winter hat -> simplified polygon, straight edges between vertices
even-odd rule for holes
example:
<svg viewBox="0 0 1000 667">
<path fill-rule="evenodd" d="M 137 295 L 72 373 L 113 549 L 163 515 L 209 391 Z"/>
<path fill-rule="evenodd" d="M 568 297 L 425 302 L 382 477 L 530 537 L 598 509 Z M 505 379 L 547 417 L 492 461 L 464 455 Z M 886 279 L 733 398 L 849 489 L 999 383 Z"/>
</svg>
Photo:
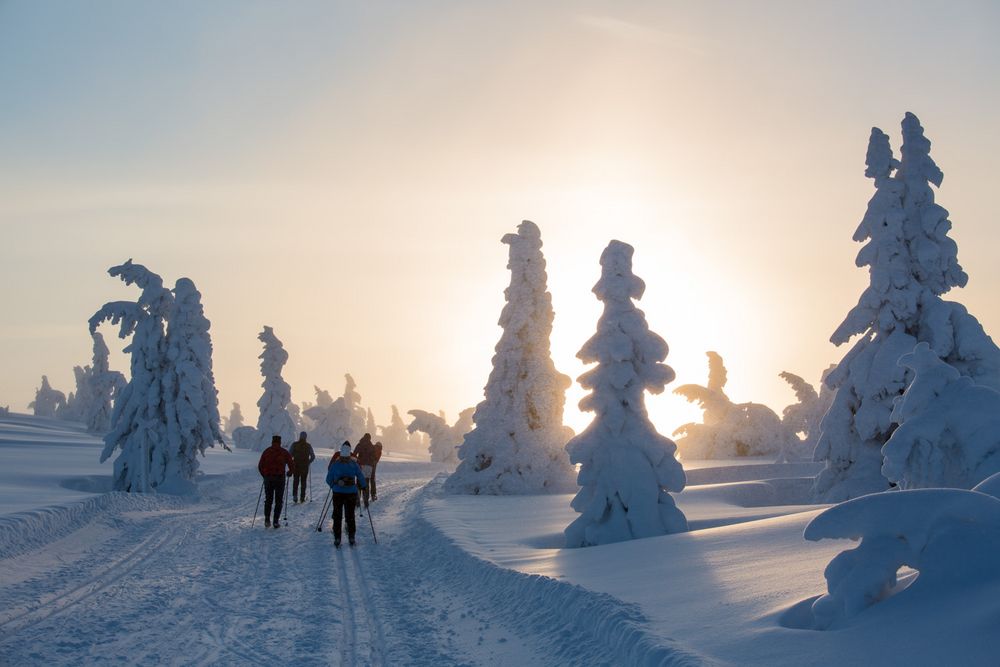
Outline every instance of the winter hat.
<svg viewBox="0 0 1000 667">
<path fill-rule="evenodd" d="M 345 442 L 341 446 L 340 451 L 341 457 L 348 457 L 352 454 L 351 446 L 349 442 Z"/>
<path fill-rule="evenodd" d="M 281 444 L 282 439 L 280 435 L 273 435 L 272 438 L 272 444 Z"/>
<path fill-rule="evenodd" d="M 301 431 L 303 432 L 300 432 L 299 437 L 300 440 L 305 440 L 307 436 L 307 434 L 305 431 Z"/>
</svg>

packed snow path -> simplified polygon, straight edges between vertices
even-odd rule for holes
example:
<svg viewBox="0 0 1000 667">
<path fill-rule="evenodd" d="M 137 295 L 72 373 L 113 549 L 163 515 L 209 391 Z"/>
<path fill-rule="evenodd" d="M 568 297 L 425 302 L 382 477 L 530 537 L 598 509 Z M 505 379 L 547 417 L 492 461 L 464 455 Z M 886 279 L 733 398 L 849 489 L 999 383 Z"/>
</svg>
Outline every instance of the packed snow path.
<svg viewBox="0 0 1000 667">
<path fill-rule="evenodd" d="M 566 620 L 553 623 L 524 622 L 530 611 L 495 585 L 479 585 L 471 578 L 486 565 L 470 568 L 459 550 L 445 547 L 443 537 L 419 517 L 417 499 L 439 468 L 427 464 L 386 465 L 380 473 L 380 497 L 370 507 L 380 543 L 374 545 L 367 515 L 358 516 L 358 547 L 334 550 L 328 518 L 322 533 L 315 531 L 326 488 L 313 480 L 315 500 L 290 507 L 288 527 L 265 529 L 259 513 L 255 527 L 250 526 L 260 487 L 258 476 L 250 471 L 203 482 L 200 502 L 112 494 L 79 510 L 60 531 L 57 520 L 39 514 L 37 533 L 48 536 L 46 543 L 3 553 L 0 594 L 0 664 L 263 664 L 370 665 L 541 664 L 583 660 L 600 664 L 601 649 L 586 633 L 566 628 Z M 32 533 L 31 525 L 20 522 L 21 533 Z"/>
</svg>

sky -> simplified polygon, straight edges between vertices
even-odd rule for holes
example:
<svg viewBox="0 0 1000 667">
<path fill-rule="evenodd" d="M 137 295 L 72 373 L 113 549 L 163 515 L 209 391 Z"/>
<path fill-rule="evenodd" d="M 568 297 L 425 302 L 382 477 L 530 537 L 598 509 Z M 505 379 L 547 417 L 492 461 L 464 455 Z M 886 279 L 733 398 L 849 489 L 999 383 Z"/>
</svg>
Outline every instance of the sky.
<svg viewBox="0 0 1000 667">
<path fill-rule="evenodd" d="M 964 303 L 991 334 L 1000 330 L 1000 238 L 993 203 L 1000 145 L 1000 5 L 992 2 L 634 2 L 179 2 L 0 0 L 0 404 L 24 412 L 44 374 L 63 392 L 74 390 L 72 367 L 91 362 L 87 320 L 105 302 L 139 296 L 105 271 L 130 258 L 160 274 L 168 285 L 185 276 L 199 287 L 212 329 L 215 372 L 223 414 L 238 401 L 247 422 L 255 424 L 260 386 L 258 332 L 271 325 L 291 356 L 284 373 L 296 402 L 315 401 L 314 385 L 339 395 L 349 372 L 380 425 L 389 423 L 390 405 L 456 414 L 482 400 L 509 278 L 501 237 L 527 218 L 540 226 L 556 317 L 551 344 L 557 368 L 576 379 L 585 369 L 574 355 L 593 332 L 602 307 L 590 291 L 599 276 L 599 255 L 612 238 L 635 246 L 634 269 L 648 287 L 640 303 L 651 329 L 666 339 L 677 381 L 647 403 L 654 423 L 665 435 L 701 414 L 669 389 L 707 380 L 706 350 L 719 351 L 727 364 L 731 399 L 766 403 L 779 413 L 795 396 L 777 374 L 789 370 L 816 384 L 822 370 L 845 354 L 828 340 L 867 284 L 867 270 L 856 268 L 853 234 L 874 188 L 863 172 L 870 127 L 885 129 L 898 151 L 900 122 L 907 110 L 919 115 L 945 178 L 936 200 L 948 210 L 969 284 L 946 297 Z M 566 422 L 578 430 L 590 421 L 575 406 L 584 393 L 576 383 L 567 394 Z M 102 328 L 119 371 L 128 369 L 115 328 Z"/>
</svg>

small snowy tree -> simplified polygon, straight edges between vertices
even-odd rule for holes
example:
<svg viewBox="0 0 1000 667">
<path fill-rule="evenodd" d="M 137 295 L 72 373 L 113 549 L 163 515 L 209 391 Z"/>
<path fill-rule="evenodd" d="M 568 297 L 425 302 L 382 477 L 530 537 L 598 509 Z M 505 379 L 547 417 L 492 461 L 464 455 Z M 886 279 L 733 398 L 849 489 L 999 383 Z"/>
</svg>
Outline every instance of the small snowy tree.
<svg viewBox="0 0 1000 667">
<path fill-rule="evenodd" d="M 731 401 L 724 390 L 727 379 L 727 372 L 721 356 L 713 351 L 708 351 L 709 377 L 707 386 L 688 384 L 675 388 L 674 393 L 683 396 L 690 402 L 697 402 L 704 411 L 703 424 L 689 423 L 678 428 L 673 434 L 683 436 L 677 443 L 685 458 L 702 459 L 731 458 L 741 456 L 761 456 L 779 454 L 785 450 L 786 436 L 778 416 L 767 406 L 751 402 L 736 404 Z"/>
<path fill-rule="evenodd" d="M 28 407 L 33 410 L 34 415 L 40 417 L 56 417 L 57 412 L 66 402 L 66 397 L 63 392 L 53 389 L 50 385 L 46 375 L 42 375 L 41 387 L 36 391 L 35 400 L 30 403 Z"/>
<path fill-rule="evenodd" d="M 83 420 L 89 432 L 99 434 L 107 433 L 111 427 L 112 405 L 120 390 L 127 384 L 122 373 L 110 369 L 109 359 L 110 353 L 102 335 L 98 332 L 92 332 L 93 346 L 92 370 L 88 378 L 90 399 L 83 413 Z"/>
<path fill-rule="evenodd" d="M 76 391 L 69 393 L 64 403 L 57 408 L 56 417 L 64 421 L 83 422 L 83 414 L 87 409 L 91 400 L 89 383 L 92 370 L 89 366 L 74 366 L 73 369 Z"/>
<path fill-rule="evenodd" d="M 200 293 L 189 278 L 181 278 L 175 282 L 173 308 L 169 319 L 166 340 L 166 370 L 163 376 L 163 396 L 169 445 L 173 453 L 167 475 L 188 482 L 194 479 L 198 469 L 198 456 L 217 443 L 226 447 L 221 428 L 217 393 L 212 366 L 212 344 L 209 331 L 211 322 L 205 317 Z"/>
<path fill-rule="evenodd" d="M 926 343 L 919 343 L 913 352 L 903 356 L 899 363 L 914 371 L 914 379 L 894 408 L 892 418 L 899 425 L 883 448 L 884 460 L 882 470 L 885 477 L 904 489 L 943 487 L 970 489 L 1000 470 L 1000 392 L 978 384 L 939 358 Z"/>
<path fill-rule="evenodd" d="M 365 432 L 369 433 L 374 435 L 377 431 L 378 428 L 372 409 L 368 407 L 367 412 L 365 430 Z"/>
<path fill-rule="evenodd" d="M 473 420 L 474 408 L 469 408 L 461 412 L 456 423 L 449 427 L 443 412 L 436 415 L 420 410 L 411 410 L 407 413 L 414 418 L 406 428 L 412 433 L 419 431 L 426 433 L 429 438 L 429 450 L 432 462 L 454 464 L 458 463 L 457 448 L 462 442 L 465 436 L 474 426 Z"/>
<path fill-rule="evenodd" d="M 896 362 L 919 342 L 926 341 L 938 357 L 978 383 L 1000 389 L 1000 351 L 978 323 L 960 304 L 943 301 L 940 296 L 954 287 L 964 286 L 968 280 L 957 261 L 957 245 L 946 235 L 951 227 L 947 211 L 935 203 L 931 184 L 939 187 L 944 176 L 929 155 L 930 145 L 916 116 L 907 112 L 902 124 L 903 143 L 900 162 L 894 158 L 886 134 L 873 127 L 868 149 L 866 175 L 874 180 L 876 189 L 853 239 L 867 243 L 858 254 L 857 266 L 869 266 L 870 284 L 830 340 L 839 346 L 858 333 L 862 336 L 825 381 L 838 393 L 821 423 L 822 432 L 814 457 L 827 465 L 817 478 L 814 489 L 818 501 L 835 502 L 887 489 L 890 483 L 882 474 L 882 449 L 896 427 L 891 418 L 893 403 L 903 392 L 911 378 Z"/>
<path fill-rule="evenodd" d="M 367 411 L 359 406 L 361 397 L 356 391 L 356 384 L 350 374 L 346 374 L 344 395 L 334 400 L 329 392 L 314 386 L 317 399 L 316 404 L 305 410 L 304 414 L 314 422 L 313 433 L 316 442 L 334 448 L 346 441 L 354 443 L 363 435 L 367 420 Z"/>
<path fill-rule="evenodd" d="M 261 372 L 264 379 L 262 385 L 264 391 L 257 403 L 260 412 L 256 429 L 256 450 L 261 451 L 271 444 L 272 436 L 279 435 L 286 446 L 294 440 L 295 426 L 288 412 L 287 407 L 291 401 L 291 388 L 281 375 L 281 371 L 288 359 L 288 354 L 270 326 L 264 326 L 263 330 L 257 337 L 265 345 L 261 356 Z"/>
<path fill-rule="evenodd" d="M 504 330 L 495 350 L 492 369 L 484 391 L 484 400 L 477 406 L 473 419 L 475 426 L 466 436 L 458 454 L 461 463 L 444 484 L 447 492 L 475 494 L 512 494 L 565 492 L 573 487 L 573 472 L 563 447 L 570 434 L 562 422 L 566 391 L 570 384 L 569 378 L 556 370 L 550 355 L 550 337 L 554 315 L 547 283 L 540 231 L 534 223 L 526 220 L 519 225 L 517 233 L 505 235 L 502 240 L 509 248 L 510 285 L 505 291 L 506 303 L 498 322 Z"/>
<path fill-rule="evenodd" d="M 826 377 L 836 366 L 832 365 L 822 373 L 819 392 L 803 378 L 790 372 L 783 372 L 779 374 L 792 388 L 796 395 L 797 403 L 786 406 L 783 411 L 782 426 L 785 432 L 786 449 L 779 453 L 778 461 L 811 459 L 820 435 L 820 421 L 832 404 L 834 393 L 824 382 Z"/>
<path fill-rule="evenodd" d="M 107 320 L 120 325 L 119 337 L 132 339 L 124 351 L 131 356 L 131 379 L 115 400 L 111 429 L 104 438 L 105 446 L 100 459 L 103 464 L 117 449 L 120 453 L 114 461 L 113 488 L 118 491 L 149 492 L 168 482 L 167 474 L 173 453 L 170 448 L 167 436 L 162 387 L 166 356 L 166 340 L 165 323 L 173 305 L 173 295 L 163 285 L 160 276 L 129 260 L 125 264 L 109 268 L 109 274 L 120 278 L 128 285 L 136 285 L 143 290 L 137 302 L 111 302 L 104 305 L 90 320 L 90 332 L 94 333 L 98 325 Z"/>
<path fill-rule="evenodd" d="M 647 416 L 643 392 L 660 393 L 674 378 L 674 371 L 663 363 L 669 350 L 665 340 L 649 330 L 643 312 L 632 302 L 641 298 L 646 284 L 632 272 L 633 246 L 613 240 L 601 255 L 602 276 L 592 290 L 605 307 L 594 336 L 587 341 L 577 356 L 585 363 L 598 364 L 578 378 L 581 385 L 592 392 L 580 402 L 580 410 L 596 413 L 589 427 L 566 444 L 572 462 L 580 465 L 578 480 L 581 487 L 571 505 L 581 515 L 564 530 L 568 547 L 580 547 L 685 531 L 688 523 L 668 492 L 682 492 L 686 482 L 684 470 L 675 457 L 676 444 L 658 433 Z"/>
<path fill-rule="evenodd" d="M 226 424 L 227 428 L 227 432 L 231 435 L 235 432 L 235 430 L 244 426 L 244 420 L 239 403 L 233 402 L 231 411 Z"/>
<path fill-rule="evenodd" d="M 389 425 L 381 427 L 378 438 L 383 444 L 385 449 L 392 451 L 398 451 L 409 448 L 409 435 L 414 431 L 408 431 L 407 427 L 401 418 L 399 410 L 395 404 L 391 406 L 392 415 Z"/>
</svg>

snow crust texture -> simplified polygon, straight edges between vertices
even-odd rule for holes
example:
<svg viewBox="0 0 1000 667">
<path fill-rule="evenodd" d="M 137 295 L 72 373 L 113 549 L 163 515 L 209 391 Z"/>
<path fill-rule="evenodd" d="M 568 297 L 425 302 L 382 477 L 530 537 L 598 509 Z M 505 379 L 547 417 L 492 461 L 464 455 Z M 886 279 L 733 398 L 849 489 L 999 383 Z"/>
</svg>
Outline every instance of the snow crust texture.
<svg viewBox="0 0 1000 667">
<path fill-rule="evenodd" d="M 1000 477 L 995 476 L 977 490 L 942 489 L 923 489 L 874 494 L 851 500 L 826 510 L 807 525 L 804 535 L 807 540 L 850 538 L 861 541 L 858 547 L 839 553 L 825 570 L 828 592 L 813 603 L 812 610 L 816 629 L 833 629 L 877 603 L 894 595 L 905 596 L 950 594 L 1000 580 L 1000 499 L 991 494 L 1000 490 Z M 918 571 L 918 576 L 908 588 L 899 593 L 898 570 L 905 566 Z"/>
<path fill-rule="evenodd" d="M 862 335 L 826 380 L 837 393 L 821 424 L 822 433 L 814 456 L 828 465 L 817 478 L 815 491 L 818 501 L 836 502 L 889 488 L 889 481 L 882 473 L 882 450 L 895 428 L 892 416 L 894 401 L 902 395 L 912 376 L 896 362 L 921 342 L 926 342 L 939 358 L 978 383 L 995 388 L 1000 384 L 1000 350 L 962 305 L 943 301 L 940 296 L 954 287 L 964 286 L 968 279 L 957 260 L 957 245 L 948 235 L 951 226 L 946 209 L 935 203 L 933 186 L 940 186 L 944 176 L 930 156 L 930 145 L 916 116 L 908 112 L 902 123 L 903 143 L 899 162 L 894 158 L 887 135 L 873 127 L 868 147 L 866 176 L 874 180 L 876 190 L 853 239 L 866 243 L 857 256 L 857 266 L 869 266 L 870 284 L 830 340 L 839 346 L 858 334 Z"/>
<path fill-rule="evenodd" d="M 523 494 L 568 492 L 574 488 L 573 473 L 564 446 L 572 432 L 563 425 L 563 410 L 570 379 L 556 370 L 550 355 L 550 337 L 554 315 L 547 283 L 540 231 L 534 223 L 525 220 L 518 227 L 517 234 L 506 234 L 501 241 L 509 246 L 510 283 L 505 292 L 506 302 L 498 323 L 504 331 L 495 349 L 492 370 L 484 390 L 484 400 L 477 406 L 473 416 L 474 428 L 467 434 L 458 450 L 459 466 L 444 486 L 448 492 L 467 494 Z"/>
<path fill-rule="evenodd" d="M 641 298 L 646 285 L 632 271 L 633 246 L 613 240 L 601 255 L 602 276 L 592 290 L 605 307 L 594 334 L 576 355 L 586 364 L 598 364 L 577 379 L 591 393 L 580 402 L 581 410 L 596 413 L 588 428 L 565 445 L 573 464 L 580 464 L 578 482 L 581 488 L 572 501 L 572 508 L 581 514 L 564 530 L 568 547 L 590 546 L 687 530 L 687 521 L 668 492 L 680 492 L 685 486 L 685 472 L 675 457 L 677 447 L 673 441 L 657 433 L 645 410 L 644 392 L 660 393 L 674 377 L 674 371 L 662 362 L 669 352 L 665 340 L 649 330 L 643 312 L 632 302 Z"/>
</svg>

